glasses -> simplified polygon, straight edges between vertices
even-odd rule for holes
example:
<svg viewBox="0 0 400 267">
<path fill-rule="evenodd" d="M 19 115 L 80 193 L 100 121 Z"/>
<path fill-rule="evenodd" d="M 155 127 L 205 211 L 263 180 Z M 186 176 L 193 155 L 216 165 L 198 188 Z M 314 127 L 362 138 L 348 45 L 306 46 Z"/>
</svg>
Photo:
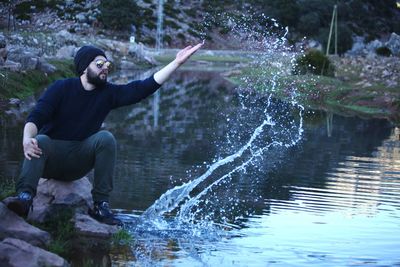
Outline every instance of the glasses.
<svg viewBox="0 0 400 267">
<path fill-rule="evenodd" d="M 110 69 L 112 65 L 113 64 L 109 61 L 104 60 L 100 59 L 95 61 L 96 66 L 100 69 L 104 68 L 102 67 L 104 66 L 108 69 Z"/>
</svg>

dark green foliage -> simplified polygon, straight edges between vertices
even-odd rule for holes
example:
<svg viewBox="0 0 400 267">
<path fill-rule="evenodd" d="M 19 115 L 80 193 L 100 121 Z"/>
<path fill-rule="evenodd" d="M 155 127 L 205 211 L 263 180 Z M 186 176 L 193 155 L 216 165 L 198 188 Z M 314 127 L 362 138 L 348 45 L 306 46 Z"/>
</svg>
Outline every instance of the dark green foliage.
<svg viewBox="0 0 400 267">
<path fill-rule="evenodd" d="M 388 57 L 392 55 L 392 53 L 390 49 L 388 47 L 384 46 L 382 47 L 380 47 L 376 49 L 376 54 L 382 56 Z"/>
<path fill-rule="evenodd" d="M 349 27 L 346 24 L 340 23 L 338 25 L 338 53 L 341 54 L 352 48 L 353 43 L 352 32 Z M 332 50 L 329 52 L 333 54 Z"/>
<path fill-rule="evenodd" d="M 263 12 L 273 17 L 279 21 L 282 26 L 290 26 L 295 27 L 298 21 L 300 13 L 300 8 L 296 0 L 282 0 L 278 1 L 274 0 L 265 0 L 263 6 Z"/>
<path fill-rule="evenodd" d="M 14 5 L 13 8 L 13 12 L 16 18 L 18 19 L 25 20 L 29 20 L 31 17 L 32 13 L 45 10 L 47 8 L 56 8 L 57 3 L 61 2 L 62 1 L 52 0 L 34 0 L 30 1 L 24 1 Z M 4 1 L 7 2 L 11 2 L 9 1 Z"/>
<path fill-rule="evenodd" d="M 127 31 L 131 30 L 131 25 L 134 24 L 138 29 L 140 25 L 141 26 L 138 22 L 140 17 L 140 12 L 138 5 L 134 1 L 118 0 L 108 1 L 110 0 L 102 0 L 100 3 L 99 9 L 101 12 L 99 19 L 103 24 L 105 28 L 116 30 Z"/>
<path fill-rule="evenodd" d="M 301 75 L 307 74 L 309 73 L 319 75 L 329 76 L 334 77 L 334 67 L 328 57 L 318 50 L 310 50 L 305 54 L 296 59 L 296 64 L 292 74 Z"/>
<path fill-rule="evenodd" d="M 308 36 L 314 35 L 319 29 L 321 25 L 319 14 L 315 12 L 310 12 L 300 17 L 297 29 L 302 33 Z"/>
<path fill-rule="evenodd" d="M 174 29 L 178 29 L 180 28 L 178 24 L 177 26 L 177 23 L 173 22 L 175 21 L 165 19 L 164 22 L 165 27 L 169 27 Z"/>
<path fill-rule="evenodd" d="M 183 41 L 185 41 L 186 38 L 184 34 L 183 33 L 179 33 L 178 32 L 177 37 Z"/>
<path fill-rule="evenodd" d="M 30 20 L 32 11 L 31 8 L 31 3 L 29 2 L 23 2 L 21 3 L 16 5 L 14 10 L 14 14 L 17 19 L 24 20 Z"/>
</svg>

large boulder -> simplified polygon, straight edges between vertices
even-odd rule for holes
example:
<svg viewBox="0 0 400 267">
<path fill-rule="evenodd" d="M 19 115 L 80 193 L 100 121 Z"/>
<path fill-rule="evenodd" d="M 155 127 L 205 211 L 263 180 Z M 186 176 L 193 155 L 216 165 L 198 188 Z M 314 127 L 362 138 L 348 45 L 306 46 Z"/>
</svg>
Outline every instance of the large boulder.
<svg viewBox="0 0 400 267">
<path fill-rule="evenodd" d="M 47 74 L 49 74 L 53 73 L 58 69 L 53 65 L 51 64 L 44 60 L 45 59 L 40 58 L 39 63 L 37 66 L 38 70 L 39 70 Z"/>
<path fill-rule="evenodd" d="M 6 38 L 5 37 L 3 33 L 1 31 L 0 33 L 0 48 L 5 48 L 7 44 Z"/>
<path fill-rule="evenodd" d="M 36 266 L 41 266 L 64 267 L 69 266 L 68 262 L 64 259 L 57 255 L 34 246 L 24 241 L 18 239 L 10 238 L 5 238 L 0 244 L 0 258 L 1 266 L 6 267 Z"/>
<path fill-rule="evenodd" d="M 80 250 L 91 250 L 106 251 L 110 249 L 111 242 L 110 241 L 113 235 L 118 231 L 119 227 L 101 223 L 89 216 L 85 214 L 76 213 L 72 220 L 76 235 L 80 237 L 75 239 L 74 240 L 73 246 Z"/>
<path fill-rule="evenodd" d="M 8 49 L 7 58 L 7 60 L 15 62 L 22 64 L 21 65 L 22 70 L 31 70 L 36 69 L 39 63 L 40 53 L 39 49 L 35 49 L 30 47 L 17 46 L 13 46 Z"/>
<path fill-rule="evenodd" d="M 69 59 L 73 58 L 77 50 L 77 47 L 73 45 L 70 45 L 66 46 L 62 46 L 56 53 L 56 57 L 62 59 Z"/>
<path fill-rule="evenodd" d="M 82 237 L 85 236 L 85 237 L 98 238 L 104 239 L 105 238 L 109 238 L 118 231 L 118 227 L 101 223 L 89 216 L 85 214 L 76 213 L 72 220 L 75 226 L 75 229 L 78 235 Z"/>
<path fill-rule="evenodd" d="M 67 182 L 50 179 L 40 179 L 37 190 L 37 194 L 33 201 L 33 210 L 29 213 L 28 220 L 39 222 L 43 222 L 51 219 L 52 215 L 57 214 L 61 211 L 65 211 L 65 209 L 72 209 L 79 213 L 87 213 L 88 208 L 92 207 L 93 203 L 91 194 L 92 186 L 87 177 L 82 178 L 74 181 Z"/>
<path fill-rule="evenodd" d="M 26 222 L 20 217 L 13 212 L 8 209 L 4 203 L 0 202 L 0 239 L 3 239 L 7 237 L 17 238 L 25 241 L 33 245 L 38 246 L 44 247 L 50 243 L 50 234 L 35 227 L 31 225 Z M 6 202 L 7 198 L 3 201 Z"/>
<path fill-rule="evenodd" d="M 3 65 L 6 60 L 7 56 L 6 40 L 3 34 L 3 33 L 0 32 L 0 66 Z"/>
<path fill-rule="evenodd" d="M 396 56 L 400 56 L 400 35 L 395 34 L 397 33 L 392 33 L 390 37 L 390 38 L 386 44 L 387 47 L 391 50 L 392 54 Z"/>
<path fill-rule="evenodd" d="M 57 41 L 60 45 L 76 45 L 75 36 L 66 30 L 62 30 L 57 33 L 56 33 L 55 37 Z"/>
<path fill-rule="evenodd" d="M 359 36 L 357 36 L 353 38 L 353 44 L 351 50 L 347 51 L 346 54 L 346 55 L 353 56 L 358 56 L 363 55 L 365 54 L 366 46 L 364 42 L 364 38 Z"/>
</svg>

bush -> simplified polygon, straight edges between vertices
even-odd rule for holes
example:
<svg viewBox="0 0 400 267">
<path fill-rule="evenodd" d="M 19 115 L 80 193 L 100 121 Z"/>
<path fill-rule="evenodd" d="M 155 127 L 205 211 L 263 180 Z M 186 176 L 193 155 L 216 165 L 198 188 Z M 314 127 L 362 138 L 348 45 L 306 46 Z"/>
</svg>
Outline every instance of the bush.
<svg viewBox="0 0 400 267">
<path fill-rule="evenodd" d="M 300 17 L 298 25 L 298 30 L 302 33 L 306 35 L 311 35 L 315 34 L 319 30 L 321 23 L 318 13 L 314 12 L 310 12 Z"/>
<path fill-rule="evenodd" d="M 139 8 L 137 4 L 133 1 L 119 0 L 107 1 L 109 0 L 102 0 L 99 6 L 99 9 L 101 13 L 99 19 L 103 24 L 105 28 L 116 30 L 128 31 L 131 29 L 131 25 L 136 23 L 134 20 L 140 18 Z M 141 25 L 139 25 L 135 25 L 137 29 Z"/>
<path fill-rule="evenodd" d="M 334 75 L 334 67 L 328 57 L 324 55 L 321 51 L 317 50 L 310 50 L 305 54 L 296 59 L 295 67 L 292 72 L 293 74 L 300 75 L 310 73 L 318 75 L 330 76 L 333 77 Z"/>
<path fill-rule="evenodd" d="M 382 56 L 388 57 L 392 55 L 392 54 L 391 50 L 388 47 L 384 46 L 382 47 L 375 48 L 377 49 L 375 51 L 377 55 Z"/>
</svg>

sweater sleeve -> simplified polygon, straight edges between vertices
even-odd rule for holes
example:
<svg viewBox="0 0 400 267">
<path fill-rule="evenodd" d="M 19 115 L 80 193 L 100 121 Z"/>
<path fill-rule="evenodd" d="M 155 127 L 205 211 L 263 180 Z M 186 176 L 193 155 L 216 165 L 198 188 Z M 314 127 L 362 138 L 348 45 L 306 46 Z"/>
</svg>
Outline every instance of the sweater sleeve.
<svg viewBox="0 0 400 267">
<path fill-rule="evenodd" d="M 51 120 L 56 110 L 59 105 L 61 97 L 62 81 L 57 81 L 48 87 L 48 89 L 42 94 L 33 110 L 28 116 L 26 122 L 30 122 L 34 123 L 39 130 L 47 123 Z"/>
<path fill-rule="evenodd" d="M 144 80 L 139 80 L 133 81 L 124 85 L 113 85 L 113 96 L 114 94 L 113 108 L 115 108 L 136 103 L 144 99 L 155 92 L 161 85 L 157 83 L 154 79 L 154 75 Z"/>
</svg>

